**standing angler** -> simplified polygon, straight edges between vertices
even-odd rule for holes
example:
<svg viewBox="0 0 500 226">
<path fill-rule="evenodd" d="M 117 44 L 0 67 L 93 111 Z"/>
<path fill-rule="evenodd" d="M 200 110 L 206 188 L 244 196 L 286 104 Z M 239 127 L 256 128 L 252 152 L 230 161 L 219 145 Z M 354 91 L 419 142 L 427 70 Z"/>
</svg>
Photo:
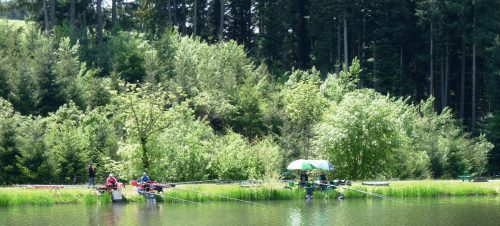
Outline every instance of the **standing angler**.
<svg viewBox="0 0 500 226">
<path fill-rule="evenodd" d="M 88 172 L 89 176 L 88 189 L 92 184 L 92 187 L 95 187 L 95 179 L 96 171 L 95 166 L 94 168 L 92 161 L 89 165 Z"/>
</svg>

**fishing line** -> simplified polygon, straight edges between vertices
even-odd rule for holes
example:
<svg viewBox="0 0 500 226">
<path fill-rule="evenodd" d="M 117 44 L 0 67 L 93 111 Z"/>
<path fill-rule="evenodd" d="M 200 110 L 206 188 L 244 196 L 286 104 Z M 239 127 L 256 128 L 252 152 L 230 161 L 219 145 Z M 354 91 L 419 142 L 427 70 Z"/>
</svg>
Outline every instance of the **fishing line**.
<svg viewBox="0 0 500 226">
<path fill-rule="evenodd" d="M 170 182 L 173 184 L 201 184 L 209 182 L 223 184 L 230 184 L 243 182 L 244 181 L 227 180 L 223 180 L 225 179 L 220 180 L 214 179 L 216 180 L 208 180 L 192 181 L 174 182 Z"/>
<path fill-rule="evenodd" d="M 347 187 L 343 186 L 336 186 L 340 188 L 354 191 L 366 194 L 381 198 L 390 200 L 398 202 L 405 204 L 407 204 L 406 203 L 400 200 L 396 199 L 390 197 L 375 193 L 371 192 L 363 191 Z M 331 184 L 318 183 L 316 184 L 322 185 L 331 186 Z"/>
<path fill-rule="evenodd" d="M 176 182 L 171 182 L 174 184 L 198 184 L 208 182 L 212 182 L 221 181 L 219 180 L 203 180 L 199 181 L 192 181 Z"/>
<path fill-rule="evenodd" d="M 251 204 L 267 206 L 265 204 L 253 202 L 229 197 L 216 194 L 213 194 L 205 192 L 196 191 L 188 189 L 184 189 L 176 187 L 173 189 L 177 189 L 191 192 L 198 193 L 202 194 L 215 196 L 232 200 L 243 202 Z"/>
<path fill-rule="evenodd" d="M 343 186 L 339 186 L 339 188 L 350 190 L 366 194 L 370 195 L 384 199 L 388 199 L 389 200 L 398 202 L 403 204 L 407 204 L 406 203 L 400 200 L 396 199 L 390 197 L 375 193 L 364 191 L 359 190 L 351 188 L 350 188 Z"/>
<path fill-rule="evenodd" d="M 186 202 L 196 204 L 202 204 L 199 202 L 191 201 L 183 199 L 172 197 L 164 195 L 158 195 L 158 196 L 166 198 L 168 198 L 172 199 Z"/>
</svg>

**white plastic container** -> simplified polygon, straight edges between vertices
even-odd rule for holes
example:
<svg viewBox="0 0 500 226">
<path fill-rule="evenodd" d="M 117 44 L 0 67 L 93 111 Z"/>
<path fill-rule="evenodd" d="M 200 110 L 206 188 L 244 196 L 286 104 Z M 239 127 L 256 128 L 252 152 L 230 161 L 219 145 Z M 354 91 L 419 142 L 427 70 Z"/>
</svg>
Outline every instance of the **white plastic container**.
<svg viewBox="0 0 500 226">
<path fill-rule="evenodd" d="M 117 190 L 112 190 L 112 201 L 117 202 L 123 201 L 122 200 L 122 196 L 121 191 Z"/>
</svg>

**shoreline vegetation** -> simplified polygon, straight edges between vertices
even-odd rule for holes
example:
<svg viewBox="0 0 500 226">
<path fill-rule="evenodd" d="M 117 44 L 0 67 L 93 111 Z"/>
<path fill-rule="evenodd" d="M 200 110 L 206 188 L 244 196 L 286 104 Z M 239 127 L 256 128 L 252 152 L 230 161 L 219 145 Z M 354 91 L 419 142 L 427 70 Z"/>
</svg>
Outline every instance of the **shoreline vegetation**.
<svg viewBox="0 0 500 226">
<path fill-rule="evenodd" d="M 449 180 L 424 180 L 422 181 L 392 181 L 389 186 L 379 187 L 362 186 L 360 182 L 355 182 L 350 188 L 358 191 L 340 188 L 324 192 L 317 191 L 314 193 L 315 199 L 336 199 L 338 192 L 342 193 L 346 199 L 364 198 L 369 199 L 377 199 L 377 197 L 368 193 L 401 199 L 410 198 L 421 198 L 467 196 L 500 195 L 500 181 L 478 183 Z M 157 196 L 157 202 L 174 203 L 183 203 L 183 200 L 200 203 L 214 201 L 233 201 L 237 199 L 248 201 L 297 200 L 304 199 L 305 195 L 304 189 L 285 189 L 283 184 L 279 183 L 265 184 L 259 187 L 244 188 L 236 184 L 217 185 L 213 184 L 179 185 L 173 189 L 167 189 L 164 193 Z M 111 204 L 111 196 L 107 193 L 98 197 L 92 188 L 91 190 L 83 186 L 79 188 L 64 188 L 59 190 L 41 189 L 31 189 L 15 187 L 8 187 L 0 188 L 0 207 L 31 205 L 78 204 Z M 124 202 L 146 202 L 145 198 L 136 193 L 135 187 L 129 186 L 123 191 Z"/>
</svg>

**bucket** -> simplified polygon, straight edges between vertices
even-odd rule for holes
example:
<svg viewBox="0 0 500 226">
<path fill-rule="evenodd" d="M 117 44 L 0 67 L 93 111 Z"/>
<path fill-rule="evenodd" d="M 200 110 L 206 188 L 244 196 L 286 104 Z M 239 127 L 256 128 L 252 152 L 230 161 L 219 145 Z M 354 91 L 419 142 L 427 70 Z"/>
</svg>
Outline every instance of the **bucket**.
<svg viewBox="0 0 500 226">
<path fill-rule="evenodd" d="M 137 181 L 135 180 L 130 182 L 131 186 L 137 186 Z"/>
<path fill-rule="evenodd" d="M 148 202 L 156 202 L 156 194 L 153 192 L 147 192 L 145 193 L 147 201 Z"/>
<path fill-rule="evenodd" d="M 122 201 L 122 196 L 121 191 L 117 190 L 112 190 L 112 201 L 117 202 Z"/>
</svg>

